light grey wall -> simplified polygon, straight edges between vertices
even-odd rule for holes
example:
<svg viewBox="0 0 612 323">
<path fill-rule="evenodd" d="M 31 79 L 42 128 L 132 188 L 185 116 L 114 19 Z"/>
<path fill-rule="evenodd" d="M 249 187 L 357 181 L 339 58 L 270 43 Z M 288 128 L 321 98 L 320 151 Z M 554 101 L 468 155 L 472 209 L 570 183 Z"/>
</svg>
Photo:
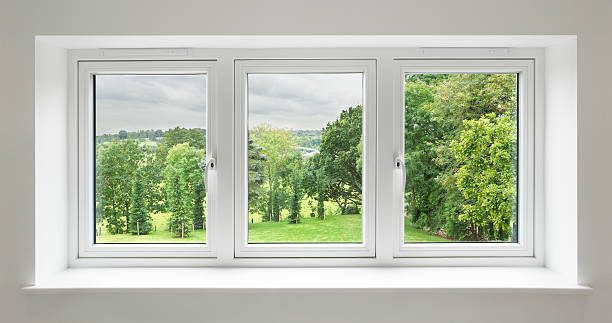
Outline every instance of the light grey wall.
<svg viewBox="0 0 612 323">
<path fill-rule="evenodd" d="M 524 0 L 507 1 L 475 0 L 456 1 L 450 0 L 357 0 L 263 1 L 113 0 L 95 1 L 77 0 L 33 1 L 1 0 L 0 5 L 0 317 L 1 322 L 182 322 L 190 321 L 309 322 L 397 322 L 612 322 L 612 245 L 609 233 L 612 227 L 612 215 L 609 209 L 612 156 L 609 143 L 612 108 L 609 98 L 612 69 L 609 59 L 612 48 L 612 1 Z M 34 280 L 34 35 L 112 34 L 162 35 L 195 34 L 435 34 L 578 34 L 578 130 L 579 280 L 594 287 L 594 294 L 589 296 L 514 294 L 363 294 L 359 293 L 333 294 L 234 294 L 86 295 L 21 295 L 20 288 Z"/>
</svg>

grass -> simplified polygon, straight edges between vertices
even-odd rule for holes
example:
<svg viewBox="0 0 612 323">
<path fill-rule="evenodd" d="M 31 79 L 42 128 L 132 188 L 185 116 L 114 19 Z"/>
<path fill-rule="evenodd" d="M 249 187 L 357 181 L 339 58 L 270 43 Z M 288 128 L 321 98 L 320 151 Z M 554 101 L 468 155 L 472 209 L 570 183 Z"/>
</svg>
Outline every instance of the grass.
<svg viewBox="0 0 612 323">
<path fill-rule="evenodd" d="M 414 227 L 407 221 L 404 221 L 404 242 L 448 242 L 450 241 L 440 237 Z"/>
<path fill-rule="evenodd" d="M 251 243 L 264 242 L 362 242 L 362 217 L 358 214 L 352 214 L 350 215 L 330 215 L 324 220 L 320 220 L 316 218 L 306 217 L 301 218 L 301 223 L 297 224 L 292 224 L 283 219 L 281 222 L 269 222 L 249 223 L 248 240 Z"/>
<path fill-rule="evenodd" d="M 328 215 L 325 221 L 307 216 L 301 218 L 301 224 L 290 224 L 284 219 L 280 222 L 261 222 L 249 223 L 249 243 L 310 242 L 361 242 L 362 222 L 361 215 L 357 214 L 349 215 Z M 167 231 L 166 226 L 169 214 L 167 213 L 152 214 L 153 226 L 158 229 L 146 235 L 118 234 L 114 235 L 104 230 L 101 236 L 96 239 L 96 243 L 204 243 L 206 239 L 206 230 L 197 230 L 188 237 L 183 239 L 175 237 Z M 404 242 L 438 242 L 449 241 L 413 227 L 406 220 Z"/>
<path fill-rule="evenodd" d="M 185 238 L 176 237 L 168 231 L 167 224 L 169 213 L 157 213 L 151 215 L 153 220 L 153 226 L 157 228 L 157 230 L 153 231 L 146 235 L 120 234 L 116 234 L 114 235 L 103 229 L 102 235 L 96 238 L 96 243 L 205 243 L 206 239 L 206 230 L 197 230 Z"/>
</svg>

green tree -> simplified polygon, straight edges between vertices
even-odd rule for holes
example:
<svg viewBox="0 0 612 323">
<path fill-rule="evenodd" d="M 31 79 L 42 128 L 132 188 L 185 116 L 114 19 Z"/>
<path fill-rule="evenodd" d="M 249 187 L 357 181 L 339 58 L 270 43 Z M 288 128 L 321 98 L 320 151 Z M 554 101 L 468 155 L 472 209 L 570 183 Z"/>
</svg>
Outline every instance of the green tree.
<svg viewBox="0 0 612 323">
<path fill-rule="evenodd" d="M 145 186 L 142 168 L 136 172 L 133 180 L 132 189 L 130 209 L 129 226 L 132 234 L 148 234 L 152 229 L 152 219 L 148 212 L 145 194 Z"/>
<path fill-rule="evenodd" d="M 261 147 L 255 145 L 253 140 L 249 138 L 248 145 L 248 201 L 249 209 L 254 211 L 257 207 L 257 202 L 265 193 L 263 190 L 263 186 L 266 180 L 265 171 L 267 159 L 265 155 L 263 155 Z"/>
<path fill-rule="evenodd" d="M 496 115 L 516 115 L 516 74 L 417 74 L 407 77 L 405 97 L 405 149 L 406 171 L 406 211 L 411 222 L 418 227 L 437 232 L 442 230 L 445 235 L 458 239 L 473 239 L 475 229 L 460 219 L 466 199 L 457 186 L 456 170 L 462 166 L 451 149 L 452 140 L 457 139 L 464 128 L 464 120 L 474 120 L 485 114 L 492 113 Z"/>
<path fill-rule="evenodd" d="M 129 214 L 132 190 L 132 182 L 136 171 L 144 156 L 144 152 L 136 141 L 128 139 L 120 141 L 106 143 L 97 147 L 96 172 L 96 199 L 102 216 L 106 222 L 106 229 L 113 234 L 130 232 L 129 223 Z"/>
<path fill-rule="evenodd" d="M 196 229 L 197 228 L 205 229 L 206 218 L 204 202 L 206 194 L 205 184 L 203 180 L 201 180 L 196 183 L 194 192 L 195 196 L 193 216 L 193 223 Z"/>
<path fill-rule="evenodd" d="M 166 190 L 166 196 L 168 203 L 168 208 L 171 213 L 169 220 L 169 225 L 176 236 L 186 236 L 190 234 L 193 219 L 196 208 L 196 185 L 203 180 L 203 172 L 200 165 L 204 157 L 204 151 L 192 147 L 187 143 L 181 143 L 176 145 L 169 150 L 166 162 L 166 167 L 164 171 L 164 179 Z"/>
<path fill-rule="evenodd" d="M 162 161 L 165 161 L 167 155 L 171 148 L 178 144 L 187 143 L 191 147 L 205 151 L 206 149 L 206 136 L 204 130 L 195 128 L 188 129 L 177 127 L 166 131 L 163 137 L 163 142 L 157 145 L 156 150 L 157 157 Z"/>
<path fill-rule="evenodd" d="M 263 214 L 262 221 L 280 221 L 280 214 L 282 210 L 286 208 L 286 188 L 290 186 L 291 176 L 294 169 L 298 168 L 302 161 L 302 157 L 297 149 L 291 133 L 286 130 L 272 128 L 268 123 L 257 127 L 249 131 L 249 139 L 253 139 L 253 147 L 261 147 L 261 154 L 266 157 L 264 171 L 267 184 L 265 198 L 260 200 L 257 207 Z"/>
<path fill-rule="evenodd" d="M 499 240 L 507 240 L 511 232 L 510 224 L 516 207 L 516 125 L 512 116 L 508 115 L 497 116 L 492 113 L 480 117 L 478 120 L 466 120 L 464 124 L 465 128 L 461 133 L 459 139 L 452 142 L 451 147 L 457 159 L 462 165 L 456 172 L 457 186 L 467 200 L 459 220 L 468 221 L 475 229 L 475 239 Z"/>
<path fill-rule="evenodd" d="M 348 204 L 351 203 L 357 205 L 361 205 L 362 183 L 361 161 L 362 149 L 362 106 L 356 106 L 342 111 L 338 119 L 330 123 L 323 129 L 322 134 L 319 156 L 315 156 L 319 168 L 323 169 L 330 182 L 326 186 L 327 192 L 326 196 L 336 202 L 341 209 L 343 214 L 346 214 Z"/>
<path fill-rule="evenodd" d="M 296 223 L 296 224 L 300 222 L 301 201 L 303 196 L 300 186 L 301 178 L 298 170 L 295 170 L 292 177 L 291 186 L 291 194 L 289 204 L 289 214 L 288 219 L 289 223 Z"/>
</svg>

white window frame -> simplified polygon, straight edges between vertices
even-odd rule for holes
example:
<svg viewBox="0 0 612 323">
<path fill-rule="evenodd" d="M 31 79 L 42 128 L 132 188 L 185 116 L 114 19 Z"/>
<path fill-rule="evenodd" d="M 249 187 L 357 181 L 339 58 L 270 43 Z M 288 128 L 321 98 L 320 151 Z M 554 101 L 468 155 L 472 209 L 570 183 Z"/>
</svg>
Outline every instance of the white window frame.
<svg viewBox="0 0 612 323">
<path fill-rule="evenodd" d="M 235 155 L 235 203 L 236 207 L 234 227 L 235 251 L 235 258 L 268 257 L 375 257 L 376 198 L 375 194 L 376 180 L 376 140 L 377 94 L 376 59 L 297 59 L 285 60 L 249 59 L 247 60 L 235 60 L 235 87 L 235 139 L 234 143 Z M 248 136 L 247 125 L 248 116 L 247 97 L 247 82 L 248 74 L 270 74 L 273 73 L 285 74 L 304 73 L 363 73 L 363 131 L 364 141 L 362 211 L 362 243 L 248 243 L 248 230 L 247 149 Z"/>
<path fill-rule="evenodd" d="M 396 74 L 394 86 L 396 90 L 394 96 L 394 132 L 396 155 L 394 162 L 395 171 L 394 178 L 394 242 L 394 257 L 434 258 L 453 257 L 534 257 L 534 210 L 535 128 L 534 59 L 396 59 L 394 69 Z M 518 242 L 468 242 L 404 243 L 404 218 L 403 214 L 404 200 L 403 176 L 405 176 L 404 153 L 404 120 L 405 74 L 438 74 L 466 73 L 507 73 L 518 74 L 518 197 Z"/>
<path fill-rule="evenodd" d="M 207 103 L 206 110 L 207 118 L 206 155 L 208 160 L 214 159 L 217 145 L 215 132 L 216 128 L 215 109 L 216 83 L 215 60 L 135 60 L 129 61 L 107 60 L 79 60 L 78 65 L 78 127 L 78 193 L 79 197 L 78 210 L 78 232 L 72 233 L 79 235 L 74 241 L 78 241 L 78 258 L 145 258 L 176 257 L 186 258 L 193 257 L 215 257 L 217 217 L 215 213 L 216 201 L 215 187 L 207 188 L 207 200 L 206 243 L 167 244 L 163 243 L 130 244 L 124 243 L 100 244 L 94 244 L 94 188 L 95 182 L 94 175 L 94 136 L 93 129 L 95 118 L 93 107 L 93 75 L 118 74 L 207 74 Z M 206 172 L 213 173 L 214 167 L 208 167 Z"/>
</svg>

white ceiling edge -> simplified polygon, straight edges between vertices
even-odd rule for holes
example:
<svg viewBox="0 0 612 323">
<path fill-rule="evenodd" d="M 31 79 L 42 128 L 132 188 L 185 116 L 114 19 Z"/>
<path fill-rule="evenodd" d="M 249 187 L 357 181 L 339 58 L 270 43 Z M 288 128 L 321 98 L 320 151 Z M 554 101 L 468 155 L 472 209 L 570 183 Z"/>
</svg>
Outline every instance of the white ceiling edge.
<svg viewBox="0 0 612 323">
<path fill-rule="evenodd" d="M 302 48 L 395 47 L 403 48 L 408 47 L 544 47 L 553 46 L 568 41 L 575 41 L 576 35 L 307 35 L 253 35 L 167 35 L 161 36 L 145 35 L 141 36 L 135 35 L 98 36 L 94 35 L 38 35 L 35 40 L 51 46 L 69 49 L 122 48 Z"/>
</svg>

